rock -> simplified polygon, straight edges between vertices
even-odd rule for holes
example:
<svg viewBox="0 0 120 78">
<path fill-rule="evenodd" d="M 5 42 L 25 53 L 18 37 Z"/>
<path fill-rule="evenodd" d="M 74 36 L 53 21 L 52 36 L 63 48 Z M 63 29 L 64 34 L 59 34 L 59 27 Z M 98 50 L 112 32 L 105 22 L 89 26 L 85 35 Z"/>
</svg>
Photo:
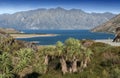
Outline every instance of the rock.
<svg viewBox="0 0 120 78">
<path fill-rule="evenodd" d="M 120 42 L 120 27 L 119 27 L 117 28 L 116 29 L 116 36 L 113 40 L 113 42 Z"/>
</svg>

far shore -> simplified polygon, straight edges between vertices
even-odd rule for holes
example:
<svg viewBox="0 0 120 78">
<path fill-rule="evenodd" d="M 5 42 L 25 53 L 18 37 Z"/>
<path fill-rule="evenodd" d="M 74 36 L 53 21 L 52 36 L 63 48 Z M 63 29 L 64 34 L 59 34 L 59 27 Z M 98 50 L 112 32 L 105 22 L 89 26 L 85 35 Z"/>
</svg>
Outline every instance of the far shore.
<svg viewBox="0 0 120 78">
<path fill-rule="evenodd" d="M 57 36 L 57 34 L 28 34 L 22 33 L 24 34 L 19 33 L 21 34 L 17 33 L 19 34 L 9 34 L 14 38 L 27 38 L 40 37 L 48 37 Z"/>
</svg>

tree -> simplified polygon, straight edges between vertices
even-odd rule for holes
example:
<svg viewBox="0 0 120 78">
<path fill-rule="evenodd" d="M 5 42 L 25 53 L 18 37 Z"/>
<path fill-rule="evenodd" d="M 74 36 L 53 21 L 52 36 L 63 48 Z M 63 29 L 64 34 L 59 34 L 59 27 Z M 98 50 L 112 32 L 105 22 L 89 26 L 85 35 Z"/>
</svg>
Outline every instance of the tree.
<svg viewBox="0 0 120 78">
<path fill-rule="evenodd" d="M 46 47 L 44 47 L 43 51 L 42 49 L 42 54 L 44 57 L 44 66 L 46 67 L 44 73 L 46 73 L 48 69 L 48 66 L 50 57 L 54 56 L 55 52 L 54 54 L 54 47 L 50 46 Z"/>
<path fill-rule="evenodd" d="M 92 52 L 89 48 L 83 48 L 84 52 L 83 50 L 83 56 L 84 54 L 83 59 L 81 63 L 81 67 L 82 69 L 86 68 L 89 62 L 90 62 L 90 58 L 93 53 Z"/>
<path fill-rule="evenodd" d="M 56 53 L 59 58 L 60 56 L 61 69 L 63 74 L 66 74 L 68 72 L 67 67 L 66 61 L 65 58 L 66 54 L 65 56 L 64 45 L 62 42 L 58 41 L 56 44 L 56 50 L 57 52 Z"/>
<path fill-rule="evenodd" d="M 81 45 L 79 41 L 79 40 L 72 38 L 70 38 L 66 40 L 65 43 L 65 47 L 67 54 L 67 58 L 71 60 L 69 61 L 72 61 L 72 65 L 70 69 L 72 69 L 73 74 L 74 73 L 78 71 L 77 65 L 77 61 L 78 61 L 81 55 Z"/>
</svg>

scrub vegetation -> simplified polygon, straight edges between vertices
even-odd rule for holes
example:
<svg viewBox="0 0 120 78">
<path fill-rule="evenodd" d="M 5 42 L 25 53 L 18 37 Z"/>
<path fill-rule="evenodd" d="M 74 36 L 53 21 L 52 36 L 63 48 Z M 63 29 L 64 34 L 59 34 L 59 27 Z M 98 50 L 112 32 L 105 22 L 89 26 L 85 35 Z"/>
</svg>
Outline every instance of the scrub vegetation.
<svg viewBox="0 0 120 78">
<path fill-rule="evenodd" d="M 4 42 L 0 44 L 0 78 L 120 78 L 120 47 L 117 47 L 111 46 L 107 44 L 96 42 L 89 40 L 85 40 L 81 41 L 77 39 L 71 38 L 68 39 L 63 43 L 59 41 L 54 45 L 52 46 L 42 46 L 38 47 L 38 50 L 35 50 L 31 48 L 24 47 L 20 47 L 20 44 L 15 43 L 10 46 L 7 46 L 7 44 L 12 40 L 10 39 L 12 38 L 1 41 Z"/>
</svg>

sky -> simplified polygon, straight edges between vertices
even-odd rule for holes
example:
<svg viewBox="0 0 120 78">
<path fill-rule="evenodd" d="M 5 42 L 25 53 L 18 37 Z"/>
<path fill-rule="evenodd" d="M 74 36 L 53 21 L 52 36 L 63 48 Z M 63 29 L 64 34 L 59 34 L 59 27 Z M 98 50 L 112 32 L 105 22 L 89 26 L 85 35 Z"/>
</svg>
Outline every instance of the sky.
<svg viewBox="0 0 120 78">
<path fill-rule="evenodd" d="M 46 9 L 60 7 L 67 9 L 72 9 L 72 8 L 76 9 L 80 9 L 86 12 L 92 13 L 93 12 L 101 13 L 105 12 L 109 12 L 113 13 L 118 14 L 120 13 L 120 0 L 0 0 L 0 14 L 9 13 L 11 14 L 16 12 L 23 11 L 31 10 L 41 8 L 48 8 Z"/>
</svg>

